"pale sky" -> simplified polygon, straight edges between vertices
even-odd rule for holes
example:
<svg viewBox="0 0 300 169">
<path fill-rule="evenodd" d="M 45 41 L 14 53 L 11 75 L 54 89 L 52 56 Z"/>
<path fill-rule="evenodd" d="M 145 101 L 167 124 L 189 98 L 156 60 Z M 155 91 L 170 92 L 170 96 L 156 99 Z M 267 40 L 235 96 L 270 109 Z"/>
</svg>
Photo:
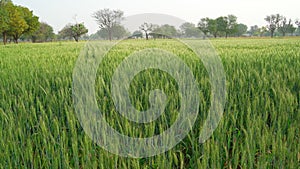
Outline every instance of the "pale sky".
<svg viewBox="0 0 300 169">
<path fill-rule="evenodd" d="M 89 34 L 94 33 L 98 30 L 98 26 L 91 16 L 96 11 L 104 8 L 117 9 L 124 11 L 125 17 L 138 14 L 149 13 L 159 13 L 174 16 L 189 22 L 197 24 L 200 19 L 204 17 L 214 18 L 225 15 L 232 14 L 237 15 L 239 23 L 243 23 L 249 26 L 256 25 L 262 26 L 267 24 L 264 20 L 266 15 L 274 14 L 278 13 L 294 20 L 296 19 L 300 19 L 300 0 L 209 0 L 205 1 L 201 0 L 152 0 L 148 1 L 138 0 L 51 0 L 47 1 L 39 0 L 13 0 L 14 3 L 27 7 L 34 11 L 34 14 L 40 17 L 40 21 L 46 22 L 52 26 L 56 33 L 69 23 L 76 23 L 75 18 L 77 18 L 77 22 L 84 22 L 89 30 Z"/>
</svg>

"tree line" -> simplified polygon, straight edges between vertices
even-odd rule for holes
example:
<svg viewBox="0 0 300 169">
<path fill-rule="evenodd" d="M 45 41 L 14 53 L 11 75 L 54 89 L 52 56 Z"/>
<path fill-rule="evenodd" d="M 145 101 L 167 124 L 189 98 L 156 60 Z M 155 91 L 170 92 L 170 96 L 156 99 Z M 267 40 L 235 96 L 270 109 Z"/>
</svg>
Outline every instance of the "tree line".
<svg viewBox="0 0 300 169">
<path fill-rule="evenodd" d="M 147 40 L 150 38 L 169 38 L 173 37 L 184 38 L 226 37 L 255 36 L 275 36 L 300 35 L 300 21 L 298 20 L 294 21 L 279 14 L 268 15 L 264 19 L 266 22 L 266 26 L 260 27 L 256 25 L 252 26 L 248 29 L 248 26 L 242 23 L 238 23 L 236 15 L 221 16 L 217 18 L 209 18 L 207 17 L 200 19 L 197 25 L 187 22 L 182 24 L 178 29 L 171 25 L 166 24 L 162 25 L 157 25 L 150 23 L 144 23 L 131 34 L 121 23 L 124 18 L 124 12 L 120 10 L 103 9 L 94 12 L 92 16 L 96 21 L 100 29 L 95 33 L 88 36 L 88 30 L 83 23 L 68 24 L 56 34 L 53 32 L 53 28 L 47 23 L 39 21 L 39 17 L 34 15 L 33 12 L 26 7 L 20 6 L 13 4 L 11 0 L 0 0 L 0 38 L 2 38 L 4 44 L 11 42 L 18 43 L 18 40 L 37 42 L 46 42 L 56 40 L 69 40 L 73 39 L 77 42 L 81 39 L 105 39 L 109 40 L 126 38 L 146 38 Z"/>
<path fill-rule="evenodd" d="M 51 41 L 55 39 L 63 39 L 71 37 L 78 41 L 80 37 L 88 32 L 83 23 L 69 24 L 60 31 L 58 35 L 54 35 L 53 29 L 50 25 L 44 22 L 39 22 L 39 17 L 34 15 L 32 10 L 31 10 L 26 7 L 21 6 L 13 4 L 12 0 L 0 0 L 0 38 L 2 38 L 4 45 L 10 42 L 18 43 L 19 39 L 24 40 L 29 40 L 33 42 L 44 42 Z"/>
<path fill-rule="evenodd" d="M 148 41 L 149 37 L 154 38 L 166 38 L 170 37 L 189 38 L 224 37 L 257 36 L 269 36 L 274 37 L 274 35 L 280 36 L 293 35 L 297 32 L 300 36 L 300 21 L 298 20 L 294 21 L 283 16 L 279 14 L 273 14 L 265 17 L 264 20 L 267 22 L 266 26 L 259 27 L 256 25 L 252 26 L 248 30 L 248 26 L 242 23 L 238 23 L 237 18 L 235 15 L 220 16 L 220 17 L 213 19 L 208 17 L 200 19 L 197 25 L 187 22 L 182 24 L 178 31 L 174 26 L 165 24 L 166 25 L 157 25 L 150 23 L 144 23 L 128 38 L 140 38 L 145 37 Z M 120 39 L 120 37 L 127 37 L 130 33 L 119 23 L 122 21 L 124 12 L 117 10 L 103 9 L 95 12 L 93 16 L 96 20 L 99 26 L 100 30 L 95 34 L 91 35 L 91 38 L 94 39 L 99 38 L 112 40 L 113 39 Z"/>
</svg>

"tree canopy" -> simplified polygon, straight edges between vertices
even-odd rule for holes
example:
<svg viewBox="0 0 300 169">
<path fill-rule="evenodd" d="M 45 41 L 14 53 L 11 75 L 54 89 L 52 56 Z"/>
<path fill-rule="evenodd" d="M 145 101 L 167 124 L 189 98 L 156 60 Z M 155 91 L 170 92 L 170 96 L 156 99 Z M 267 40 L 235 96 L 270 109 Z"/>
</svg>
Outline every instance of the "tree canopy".
<svg viewBox="0 0 300 169">
<path fill-rule="evenodd" d="M 113 29 L 115 26 L 120 24 L 120 22 L 123 18 L 124 12 L 120 10 L 111 10 L 106 8 L 95 12 L 93 15 L 93 16 L 98 24 L 100 29 L 106 29 L 108 32 L 108 36 L 109 40 L 112 40 L 112 35 Z"/>
<path fill-rule="evenodd" d="M 85 34 L 88 33 L 88 29 L 84 26 L 84 23 L 77 23 L 75 24 L 68 24 L 59 32 L 59 36 L 63 39 L 67 39 L 74 38 L 75 41 L 78 42 L 80 37 Z"/>
<path fill-rule="evenodd" d="M 48 24 L 44 22 L 40 23 L 39 29 L 38 29 L 32 34 L 30 38 L 32 39 L 32 42 L 43 42 L 52 41 L 54 39 L 55 35 L 53 31 L 53 28 Z"/>
<path fill-rule="evenodd" d="M 116 25 L 110 30 L 112 30 L 111 39 L 117 39 L 117 40 L 119 39 L 126 38 L 130 36 L 130 32 L 121 25 Z M 100 30 L 96 32 L 97 33 L 91 35 L 90 38 L 95 40 L 98 39 L 105 39 L 109 40 L 109 31 L 106 29 L 100 29 Z"/>
</svg>

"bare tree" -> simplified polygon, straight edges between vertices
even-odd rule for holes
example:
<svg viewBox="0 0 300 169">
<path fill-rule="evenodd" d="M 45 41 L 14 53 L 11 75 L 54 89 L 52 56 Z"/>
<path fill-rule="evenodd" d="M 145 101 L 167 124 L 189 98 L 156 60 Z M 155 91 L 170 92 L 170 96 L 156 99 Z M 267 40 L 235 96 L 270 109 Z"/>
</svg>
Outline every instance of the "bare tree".
<svg viewBox="0 0 300 169">
<path fill-rule="evenodd" d="M 279 22 L 282 20 L 282 16 L 278 14 L 274 15 L 271 15 L 266 17 L 265 20 L 265 21 L 269 22 L 268 23 L 267 27 L 271 34 L 272 39 L 274 35 L 275 30 L 279 27 L 278 26 Z"/>
<path fill-rule="evenodd" d="M 149 33 L 154 29 L 154 25 L 150 23 L 151 24 L 145 23 L 143 24 L 139 27 L 140 30 L 144 32 L 146 36 L 146 40 L 150 39 L 149 38 Z"/>
<path fill-rule="evenodd" d="M 107 9 L 103 9 L 94 13 L 93 16 L 96 20 L 101 30 L 102 29 L 106 29 L 108 32 L 109 40 L 112 40 L 112 30 L 115 26 L 120 24 L 120 22 L 123 18 L 124 12 L 120 10 L 113 10 Z"/>
<path fill-rule="evenodd" d="M 300 27 L 300 20 L 296 20 L 295 23 L 298 27 L 299 29 Z"/>
<path fill-rule="evenodd" d="M 282 34 L 282 36 L 285 36 L 286 33 L 290 31 L 291 32 L 292 27 L 293 29 L 293 24 L 291 19 L 287 20 L 286 16 L 285 18 L 284 16 L 280 22 L 279 21 L 279 25 L 278 29 Z"/>
</svg>

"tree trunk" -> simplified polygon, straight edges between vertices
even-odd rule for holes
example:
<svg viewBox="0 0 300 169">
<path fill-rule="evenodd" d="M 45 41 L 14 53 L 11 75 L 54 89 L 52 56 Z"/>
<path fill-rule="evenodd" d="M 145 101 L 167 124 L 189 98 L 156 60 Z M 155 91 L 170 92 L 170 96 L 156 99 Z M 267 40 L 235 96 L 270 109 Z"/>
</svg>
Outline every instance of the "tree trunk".
<svg viewBox="0 0 300 169">
<path fill-rule="evenodd" d="M 12 37 L 14 38 L 14 43 L 18 44 L 18 37 L 16 36 Z"/>
<path fill-rule="evenodd" d="M 75 41 L 78 42 L 79 40 L 78 36 L 74 36 Z"/>
<path fill-rule="evenodd" d="M 32 43 L 36 43 L 37 37 L 35 36 L 33 36 L 31 37 Z"/>
<path fill-rule="evenodd" d="M 274 35 L 274 31 L 271 30 L 271 37 L 272 39 Z"/>
<path fill-rule="evenodd" d="M 207 35 L 207 32 L 205 32 L 203 38 L 204 39 L 206 39 Z"/>
<path fill-rule="evenodd" d="M 282 33 L 282 34 L 284 38 L 286 33 L 284 32 L 282 32 Z"/>
<path fill-rule="evenodd" d="M 149 36 L 147 32 L 146 33 L 146 40 L 150 39 L 149 38 Z"/>
<path fill-rule="evenodd" d="M 112 32 L 110 27 L 108 30 L 109 36 L 109 40 L 112 41 Z"/>
<path fill-rule="evenodd" d="M 7 36 L 5 32 L 3 34 L 3 44 L 6 45 L 7 41 Z"/>
</svg>

